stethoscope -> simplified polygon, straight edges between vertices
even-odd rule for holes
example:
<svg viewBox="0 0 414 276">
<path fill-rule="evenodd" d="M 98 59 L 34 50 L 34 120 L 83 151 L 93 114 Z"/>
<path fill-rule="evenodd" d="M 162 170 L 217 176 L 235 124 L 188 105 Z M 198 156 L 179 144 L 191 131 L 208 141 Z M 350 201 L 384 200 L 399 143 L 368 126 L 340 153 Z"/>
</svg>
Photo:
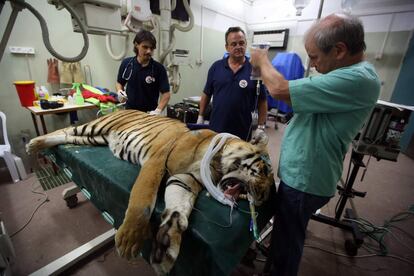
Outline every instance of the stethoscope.
<svg viewBox="0 0 414 276">
<path fill-rule="evenodd" d="M 132 63 L 136 57 L 132 57 L 126 66 L 123 72 L 122 77 L 124 80 L 129 81 L 130 77 L 131 78 L 133 71 L 133 63 Z M 151 63 L 151 74 L 145 78 L 146 83 L 151 84 L 149 83 L 155 82 L 154 73 L 154 66 L 152 61 L 150 61 Z"/>
</svg>

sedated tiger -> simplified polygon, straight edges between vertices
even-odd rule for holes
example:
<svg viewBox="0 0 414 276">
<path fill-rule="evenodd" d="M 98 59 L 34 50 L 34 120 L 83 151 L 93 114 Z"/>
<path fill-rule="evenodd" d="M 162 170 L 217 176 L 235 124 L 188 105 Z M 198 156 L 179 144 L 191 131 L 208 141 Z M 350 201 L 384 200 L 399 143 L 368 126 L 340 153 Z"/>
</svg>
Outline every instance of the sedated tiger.
<svg viewBox="0 0 414 276">
<path fill-rule="evenodd" d="M 190 131 L 186 125 L 177 120 L 161 116 L 150 115 L 136 110 L 122 110 L 107 115 L 80 126 L 66 128 L 32 139 L 27 146 L 27 153 L 33 153 L 42 149 L 62 144 L 93 145 L 108 145 L 115 156 L 121 159 L 141 165 L 141 170 L 131 190 L 128 206 L 123 222 L 116 233 L 115 240 L 118 253 L 123 257 L 130 259 L 137 256 L 145 240 L 150 237 L 150 228 L 149 221 L 156 202 L 157 193 L 163 178 L 167 176 L 165 195 L 165 206 L 150 258 L 151 264 L 158 274 L 166 274 L 171 270 L 179 253 L 182 233 L 187 229 L 189 217 L 198 194 L 203 188 L 200 172 L 200 163 L 212 139 L 217 133 L 207 129 Z M 260 205 L 267 199 L 274 182 L 273 174 L 266 147 L 267 139 L 259 136 L 254 142 L 250 143 L 237 138 L 226 139 L 224 146 L 213 156 L 210 166 L 212 180 L 222 192 L 231 190 L 231 194 L 238 194 L 240 188 L 252 195 L 255 205 Z"/>
</svg>

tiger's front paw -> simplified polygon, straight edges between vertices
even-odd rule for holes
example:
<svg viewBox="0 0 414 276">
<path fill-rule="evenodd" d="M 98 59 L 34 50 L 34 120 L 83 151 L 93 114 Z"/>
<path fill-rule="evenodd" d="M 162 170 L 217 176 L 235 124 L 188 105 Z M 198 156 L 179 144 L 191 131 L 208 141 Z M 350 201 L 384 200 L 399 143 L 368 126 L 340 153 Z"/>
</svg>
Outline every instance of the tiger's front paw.
<svg viewBox="0 0 414 276">
<path fill-rule="evenodd" d="M 164 218 L 161 224 L 154 243 L 151 255 L 151 264 L 154 269 L 158 275 L 163 275 L 168 274 L 174 265 L 179 253 L 181 241 L 182 234 L 186 229 L 188 225 L 187 218 L 176 211 L 172 212 L 172 214 L 168 214 L 167 210 L 163 215 Z"/>
<path fill-rule="evenodd" d="M 123 224 L 119 228 L 115 236 L 115 243 L 117 251 L 120 256 L 129 260 L 137 257 L 142 247 L 145 240 L 150 237 L 149 225 L 149 221 L 145 219 L 138 219 L 134 221 L 130 220 L 125 220 Z"/>
</svg>

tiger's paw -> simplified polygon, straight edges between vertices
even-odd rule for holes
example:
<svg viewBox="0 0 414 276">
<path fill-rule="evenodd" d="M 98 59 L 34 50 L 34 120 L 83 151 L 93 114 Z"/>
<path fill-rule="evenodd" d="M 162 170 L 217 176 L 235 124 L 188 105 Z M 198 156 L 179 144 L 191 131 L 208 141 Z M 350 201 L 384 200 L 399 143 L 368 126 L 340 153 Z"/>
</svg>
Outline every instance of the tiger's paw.
<svg viewBox="0 0 414 276">
<path fill-rule="evenodd" d="M 151 265 L 158 275 L 163 275 L 168 274 L 174 265 L 179 253 L 181 241 L 182 234 L 186 229 L 188 225 L 187 218 L 176 211 L 170 213 L 169 211 L 165 211 L 162 216 L 162 222 L 159 229 L 155 240 L 153 246 L 151 256 Z"/>
<path fill-rule="evenodd" d="M 139 254 L 142 248 L 144 241 L 150 237 L 149 224 L 149 220 L 141 218 L 134 221 L 129 220 L 125 220 L 123 224 L 119 228 L 115 236 L 115 243 L 117 251 L 120 256 L 129 260 L 136 258 Z"/>
<path fill-rule="evenodd" d="M 26 151 L 29 155 L 35 153 L 44 147 L 44 138 L 40 137 L 35 138 L 31 139 L 29 143 L 27 144 L 26 145 Z"/>
</svg>

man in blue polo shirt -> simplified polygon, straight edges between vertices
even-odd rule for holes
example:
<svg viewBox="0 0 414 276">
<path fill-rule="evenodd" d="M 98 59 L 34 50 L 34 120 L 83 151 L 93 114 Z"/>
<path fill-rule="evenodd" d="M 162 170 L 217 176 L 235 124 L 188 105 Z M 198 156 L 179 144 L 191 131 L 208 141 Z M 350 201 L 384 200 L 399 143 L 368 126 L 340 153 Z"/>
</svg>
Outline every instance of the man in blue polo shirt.
<svg viewBox="0 0 414 276">
<path fill-rule="evenodd" d="M 156 40 L 152 33 L 145 30 L 141 30 L 136 35 L 134 39 L 134 51 L 136 56 L 127 58 L 123 60 L 119 68 L 116 86 L 118 93 L 118 98 L 120 102 L 125 102 L 126 109 L 135 109 L 155 115 L 159 115 L 169 102 L 170 96 L 170 89 L 166 70 L 163 65 L 152 59 L 153 52 L 156 47 Z M 161 98 L 159 98 L 161 92 Z"/>
<path fill-rule="evenodd" d="M 337 183 L 341 177 L 344 157 L 350 144 L 371 112 L 379 96 L 380 84 L 378 76 L 373 66 L 363 60 L 365 47 L 364 31 L 361 21 L 353 16 L 342 14 L 332 14 L 314 24 L 305 35 L 305 47 L 312 65 L 321 75 L 290 81 L 285 80 L 283 76 L 272 67 L 265 50 L 251 50 L 251 64 L 260 71 L 262 78 L 272 97 L 290 103 L 295 114 L 285 131 L 281 147 L 278 175 L 281 180 L 276 197 L 274 223 L 270 252 L 267 262 L 266 268 L 270 268 L 271 275 L 297 275 L 304 244 L 305 234 L 308 222 L 314 212 L 326 204 L 335 193 Z"/>
<path fill-rule="evenodd" d="M 256 88 L 256 82 L 250 79 L 252 67 L 249 61 L 245 56 L 246 52 L 247 43 L 244 31 L 239 27 L 230 27 L 225 34 L 225 47 L 229 54 L 229 56 L 217 61 L 210 67 L 207 78 L 204 90 L 201 97 L 199 117 L 197 123 L 199 124 L 204 122 L 203 114 L 212 97 L 213 97 L 212 110 L 210 118 L 209 128 L 217 132 L 225 132 L 233 134 L 245 140 L 249 140 L 251 136 L 252 114 L 257 106 L 258 112 L 258 128 L 263 130 L 266 118 L 267 110 L 267 101 L 262 84 L 258 92 Z"/>
</svg>

